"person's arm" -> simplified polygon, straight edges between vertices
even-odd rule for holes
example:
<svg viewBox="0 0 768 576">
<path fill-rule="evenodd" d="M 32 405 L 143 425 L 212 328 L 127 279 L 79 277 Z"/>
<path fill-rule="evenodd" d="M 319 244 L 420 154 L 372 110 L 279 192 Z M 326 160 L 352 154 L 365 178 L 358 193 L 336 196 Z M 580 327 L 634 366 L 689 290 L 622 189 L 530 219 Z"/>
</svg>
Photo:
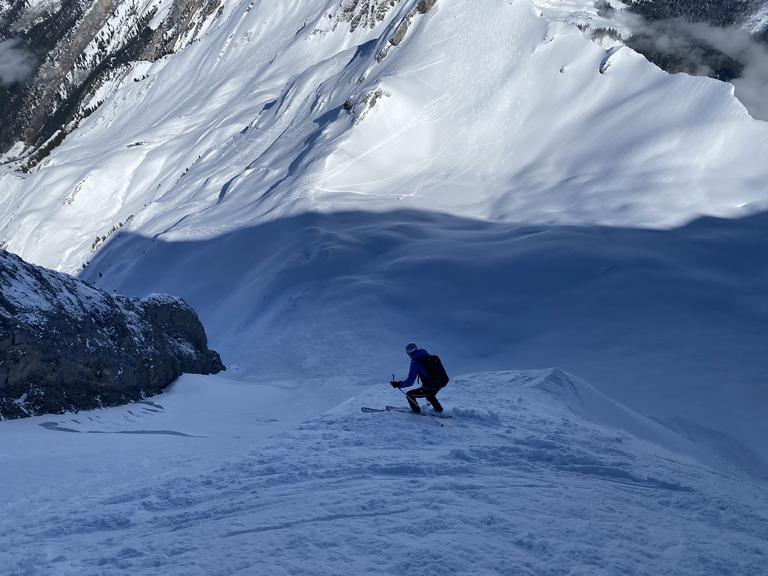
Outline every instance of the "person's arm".
<svg viewBox="0 0 768 576">
<path fill-rule="evenodd" d="M 420 363 L 416 359 L 412 359 L 410 365 L 409 375 L 405 380 L 400 383 L 400 388 L 406 388 L 410 387 L 415 383 L 416 379 L 419 374 Z"/>
</svg>

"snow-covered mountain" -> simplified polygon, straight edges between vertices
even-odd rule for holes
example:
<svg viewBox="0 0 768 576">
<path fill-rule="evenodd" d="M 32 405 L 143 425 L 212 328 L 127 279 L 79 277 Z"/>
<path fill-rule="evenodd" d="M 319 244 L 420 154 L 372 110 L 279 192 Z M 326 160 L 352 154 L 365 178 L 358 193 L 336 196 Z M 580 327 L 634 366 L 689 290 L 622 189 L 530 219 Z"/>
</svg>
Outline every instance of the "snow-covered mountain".
<svg viewBox="0 0 768 576">
<path fill-rule="evenodd" d="M 222 8 L 221 0 L 113 0 L 96 2 L 88 0 L 0 0 L 0 153 L 8 152 L 10 157 L 23 156 L 26 169 L 37 163 L 103 101 L 125 77 L 135 60 L 152 61 L 182 49 L 205 32 Z"/>
<path fill-rule="evenodd" d="M 382 3 L 386 21 L 360 20 L 376 3 L 355 3 L 360 13 L 348 12 L 333 2 L 314 2 L 303 8 L 269 9 L 231 2 L 206 37 L 175 57 L 135 65 L 121 89 L 31 175 L 4 175 L 3 244 L 29 260 L 72 273 L 82 268 L 112 229 L 124 223 L 145 235 L 198 227 L 175 216 L 200 214 L 216 230 L 240 228 L 285 214 L 352 209 L 424 208 L 506 222 L 629 225 L 670 228 L 703 214 L 731 217 L 755 213 L 765 205 L 761 161 L 765 151 L 765 123 L 751 121 L 727 84 L 681 75 L 669 77 L 626 48 L 605 49 L 585 38 L 573 22 L 602 20 L 588 1 L 577 14 L 554 3 L 479 4 L 472 12 L 441 3 L 422 14 L 413 2 Z M 28 217 L 39 205 L 57 208 L 45 218 Z M 49 234 L 68 249 L 50 250 Z M 405 31 L 396 47 L 391 42 Z"/>
<path fill-rule="evenodd" d="M 592 40 L 595 27 L 629 29 L 630 22 L 587 1 L 457 0 L 254 2 L 227 2 L 202 37 L 177 54 L 133 65 L 121 85 L 48 156 L 26 175 L 4 166 L 0 184 L 0 233 L 3 247 L 41 265 L 77 274 L 100 288 L 136 297 L 159 291 L 181 296 L 196 310 L 228 369 L 226 376 L 184 377 L 155 404 L 3 425 L 8 439 L 28 437 L 32 456 L 9 451 L 20 481 L 3 474 L 15 497 L 0 531 L 12 545 L 0 550 L 17 573 L 32 570 L 42 535 L 48 552 L 36 573 L 147 573 L 161 565 L 167 573 L 469 573 L 474 565 L 483 573 L 766 573 L 765 499 L 768 314 L 766 240 L 768 124 L 752 118 L 729 84 L 706 78 L 667 74 L 624 46 Z M 412 340 L 441 356 L 454 380 L 440 395 L 451 418 L 442 429 L 427 417 L 359 413 L 359 406 L 403 402 L 386 382 L 407 369 L 404 345 Z M 61 457 L 46 455 L 48 441 L 72 457 L 55 489 L 41 470 Z M 83 506 L 80 484 L 96 489 Z M 428 533 L 416 544 L 402 535 Z"/>
</svg>

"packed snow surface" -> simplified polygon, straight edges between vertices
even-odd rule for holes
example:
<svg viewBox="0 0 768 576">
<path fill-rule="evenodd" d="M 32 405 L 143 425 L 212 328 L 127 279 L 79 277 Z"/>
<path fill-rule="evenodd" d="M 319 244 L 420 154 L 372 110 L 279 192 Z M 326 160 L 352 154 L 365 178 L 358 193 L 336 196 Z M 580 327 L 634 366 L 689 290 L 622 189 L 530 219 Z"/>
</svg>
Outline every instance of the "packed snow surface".
<svg viewBox="0 0 768 576">
<path fill-rule="evenodd" d="M 594 44 L 574 25 L 611 26 L 590 1 L 440 0 L 422 14 L 415 0 L 358 5 L 390 8 L 352 31 L 337 1 L 228 3 L 205 37 L 175 56 L 136 65 L 118 90 L 29 175 L 3 168 L 0 179 L 0 229 L 4 247 L 35 263 L 75 273 L 100 288 L 138 297 L 157 292 L 181 296 L 196 309 L 228 372 L 212 377 L 184 376 L 164 395 L 130 407 L 0 423 L 3 459 L 0 482 L 9 492 L 0 519 L 0 562 L 12 574 L 593 574 L 768 574 L 768 424 L 763 416 L 768 402 L 768 217 L 768 124 L 752 119 L 726 83 L 683 75 L 669 76 L 628 49 Z M 387 381 L 405 376 L 409 340 L 441 356 L 453 380 L 439 396 L 451 419 L 393 413 L 362 414 L 360 407 L 405 403 Z"/>
<path fill-rule="evenodd" d="M 442 393 L 451 420 L 391 412 L 363 414 L 359 406 L 404 402 L 397 390 L 370 387 L 331 410 L 306 418 L 276 387 L 221 380 L 216 393 L 201 377 L 185 376 L 165 396 L 125 408 L 4 423 L 3 437 L 20 444 L 6 455 L 21 473 L 2 476 L 9 498 L 0 521 L 0 559 L 9 574 L 342 574 L 688 574 L 762 575 L 767 570 L 768 500 L 764 487 L 736 480 L 662 446 L 671 432 L 638 416 L 631 416 L 583 382 L 557 370 L 473 374 L 456 378 Z M 654 444 L 602 423 L 616 415 L 630 422 L 636 434 L 658 435 Z M 52 465 L 47 470 L 35 469 L 29 463 L 44 460 Z"/>
</svg>

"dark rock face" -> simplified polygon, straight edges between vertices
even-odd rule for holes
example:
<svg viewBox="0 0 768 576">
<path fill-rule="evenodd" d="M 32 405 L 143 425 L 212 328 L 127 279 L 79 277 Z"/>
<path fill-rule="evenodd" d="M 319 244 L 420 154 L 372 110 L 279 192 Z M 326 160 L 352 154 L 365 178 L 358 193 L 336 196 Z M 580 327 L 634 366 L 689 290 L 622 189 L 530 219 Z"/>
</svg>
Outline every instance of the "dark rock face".
<svg viewBox="0 0 768 576">
<path fill-rule="evenodd" d="M 380 22 L 384 20 L 388 11 L 401 2 L 401 0 L 349 0 L 347 3 L 340 6 L 341 14 L 338 18 L 350 23 L 350 30 L 353 31 L 360 26 L 365 27 L 373 28 Z"/>
<path fill-rule="evenodd" d="M 389 11 L 399 5 L 402 0 L 348 0 L 346 3 L 342 2 L 336 15 L 337 22 L 350 22 L 350 31 L 354 32 L 359 26 L 373 28 L 379 23 L 384 21 Z M 436 4 L 437 0 L 421 0 L 410 13 L 407 19 L 409 23 L 415 13 L 425 14 Z M 407 23 L 397 42 L 391 42 L 395 45 L 399 44 L 405 34 Z"/>
<path fill-rule="evenodd" d="M 183 372 L 204 374 L 215 373 L 225 369 L 218 354 L 208 349 L 206 333 L 193 309 L 180 299 L 165 295 L 152 295 L 143 299 L 130 299 L 121 296 L 113 297 L 75 278 L 26 263 L 16 256 L 0 250 L 0 418 L 12 418 L 124 404 L 159 393 Z"/>
</svg>

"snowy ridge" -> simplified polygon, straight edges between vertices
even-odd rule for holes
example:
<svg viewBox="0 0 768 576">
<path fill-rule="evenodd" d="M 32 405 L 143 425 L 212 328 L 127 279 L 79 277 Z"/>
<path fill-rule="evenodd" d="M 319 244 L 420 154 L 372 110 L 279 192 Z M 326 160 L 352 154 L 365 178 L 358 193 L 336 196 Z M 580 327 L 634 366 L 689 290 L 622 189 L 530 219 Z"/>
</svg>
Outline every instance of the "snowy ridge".
<svg viewBox="0 0 768 576">
<path fill-rule="evenodd" d="M 60 482 L 83 482 L 88 489 L 74 497 L 61 492 L 54 503 L 34 488 L 39 478 L 9 505 L 0 521 L 0 559 L 12 574 L 156 574 L 290 574 L 424 574 L 469 573 L 547 575 L 561 573 L 666 573 L 671 567 L 682 576 L 730 571 L 748 576 L 758 576 L 768 568 L 764 551 L 768 530 L 767 493 L 748 483 L 733 491 L 729 478 L 618 430 L 597 426 L 570 411 L 571 399 L 554 400 L 549 390 L 563 384 L 563 372 L 541 371 L 458 376 L 440 395 L 453 418 L 441 429 L 428 419 L 397 413 L 362 414 L 359 405 L 392 403 L 395 390 L 369 390 L 331 410 L 267 440 L 227 438 L 224 420 L 188 418 L 177 401 L 207 403 L 216 398 L 194 377 L 183 377 L 164 401 L 99 412 L 99 429 L 88 423 L 90 415 L 57 417 L 54 426 L 45 418 L 10 423 L 4 434 L 24 433 L 33 454 L 42 441 L 67 444 L 73 469 L 60 472 Z M 97 472 L 84 456 L 108 439 L 116 451 L 113 470 Z M 258 430 L 253 418 L 213 401 L 211 410 L 226 409 L 233 431 Z M 28 519 L 20 523 L 9 519 L 21 514 Z"/>
<path fill-rule="evenodd" d="M 764 177 L 761 159 L 768 153 L 768 125 L 751 120 L 726 83 L 680 75 L 668 76 L 628 49 L 614 53 L 608 73 L 599 74 L 608 52 L 585 37 L 572 23 L 577 13 L 593 14 L 594 4 L 585 0 L 566 13 L 544 6 L 540 12 L 527 2 L 481 2 L 473 11 L 445 0 L 413 20 L 402 43 L 377 60 L 404 19 L 419 5 L 415 1 L 399 3 L 375 27 L 337 28 L 319 35 L 339 3 L 311 2 L 300 8 L 231 5 L 201 40 L 181 53 L 150 65 L 140 64 L 112 97 L 29 177 L 4 175 L 1 228 L 9 249 L 36 263 L 73 273 L 90 260 L 93 238 L 132 216 L 131 230 L 149 236 L 168 234 L 197 238 L 307 210 L 424 208 L 497 220 L 667 227 L 682 224 L 703 213 L 728 217 L 751 214 L 767 206 L 764 188 L 753 185 Z M 79 186 L 81 191 L 74 207 L 58 204 Z M 69 245 L 66 255 L 50 249 L 52 243 Z M 552 129 L 551 111 L 558 110 L 557 129 Z M 491 46 L 474 41 L 482 36 Z"/>
<path fill-rule="evenodd" d="M 41 328 L 46 322 L 45 313 L 60 308 L 66 315 L 76 318 L 82 318 L 86 315 L 97 315 L 105 313 L 111 303 L 106 300 L 108 296 L 82 281 L 38 267 L 32 267 L 24 263 L 17 257 L 4 251 L 0 251 L 3 273 L 0 277 L 0 284 L 2 288 L 2 313 L 7 308 L 25 321 Z"/>
<path fill-rule="evenodd" d="M 723 463 L 712 454 L 707 454 L 702 447 L 682 438 L 667 428 L 633 411 L 609 398 L 589 384 L 581 379 L 557 369 L 550 369 L 545 371 L 516 374 L 514 380 L 516 385 L 545 392 L 547 396 L 542 399 L 541 405 L 549 405 L 554 398 L 556 409 L 566 409 L 565 418 L 570 413 L 601 426 L 621 430 L 637 438 L 663 447 L 678 454 L 687 455 L 711 466 L 722 467 Z M 501 375 L 482 375 L 478 378 L 502 385 L 510 375 L 501 373 Z M 726 466 L 725 469 L 735 474 L 736 470 Z M 472 376 L 466 378 L 471 382 Z"/>
</svg>

